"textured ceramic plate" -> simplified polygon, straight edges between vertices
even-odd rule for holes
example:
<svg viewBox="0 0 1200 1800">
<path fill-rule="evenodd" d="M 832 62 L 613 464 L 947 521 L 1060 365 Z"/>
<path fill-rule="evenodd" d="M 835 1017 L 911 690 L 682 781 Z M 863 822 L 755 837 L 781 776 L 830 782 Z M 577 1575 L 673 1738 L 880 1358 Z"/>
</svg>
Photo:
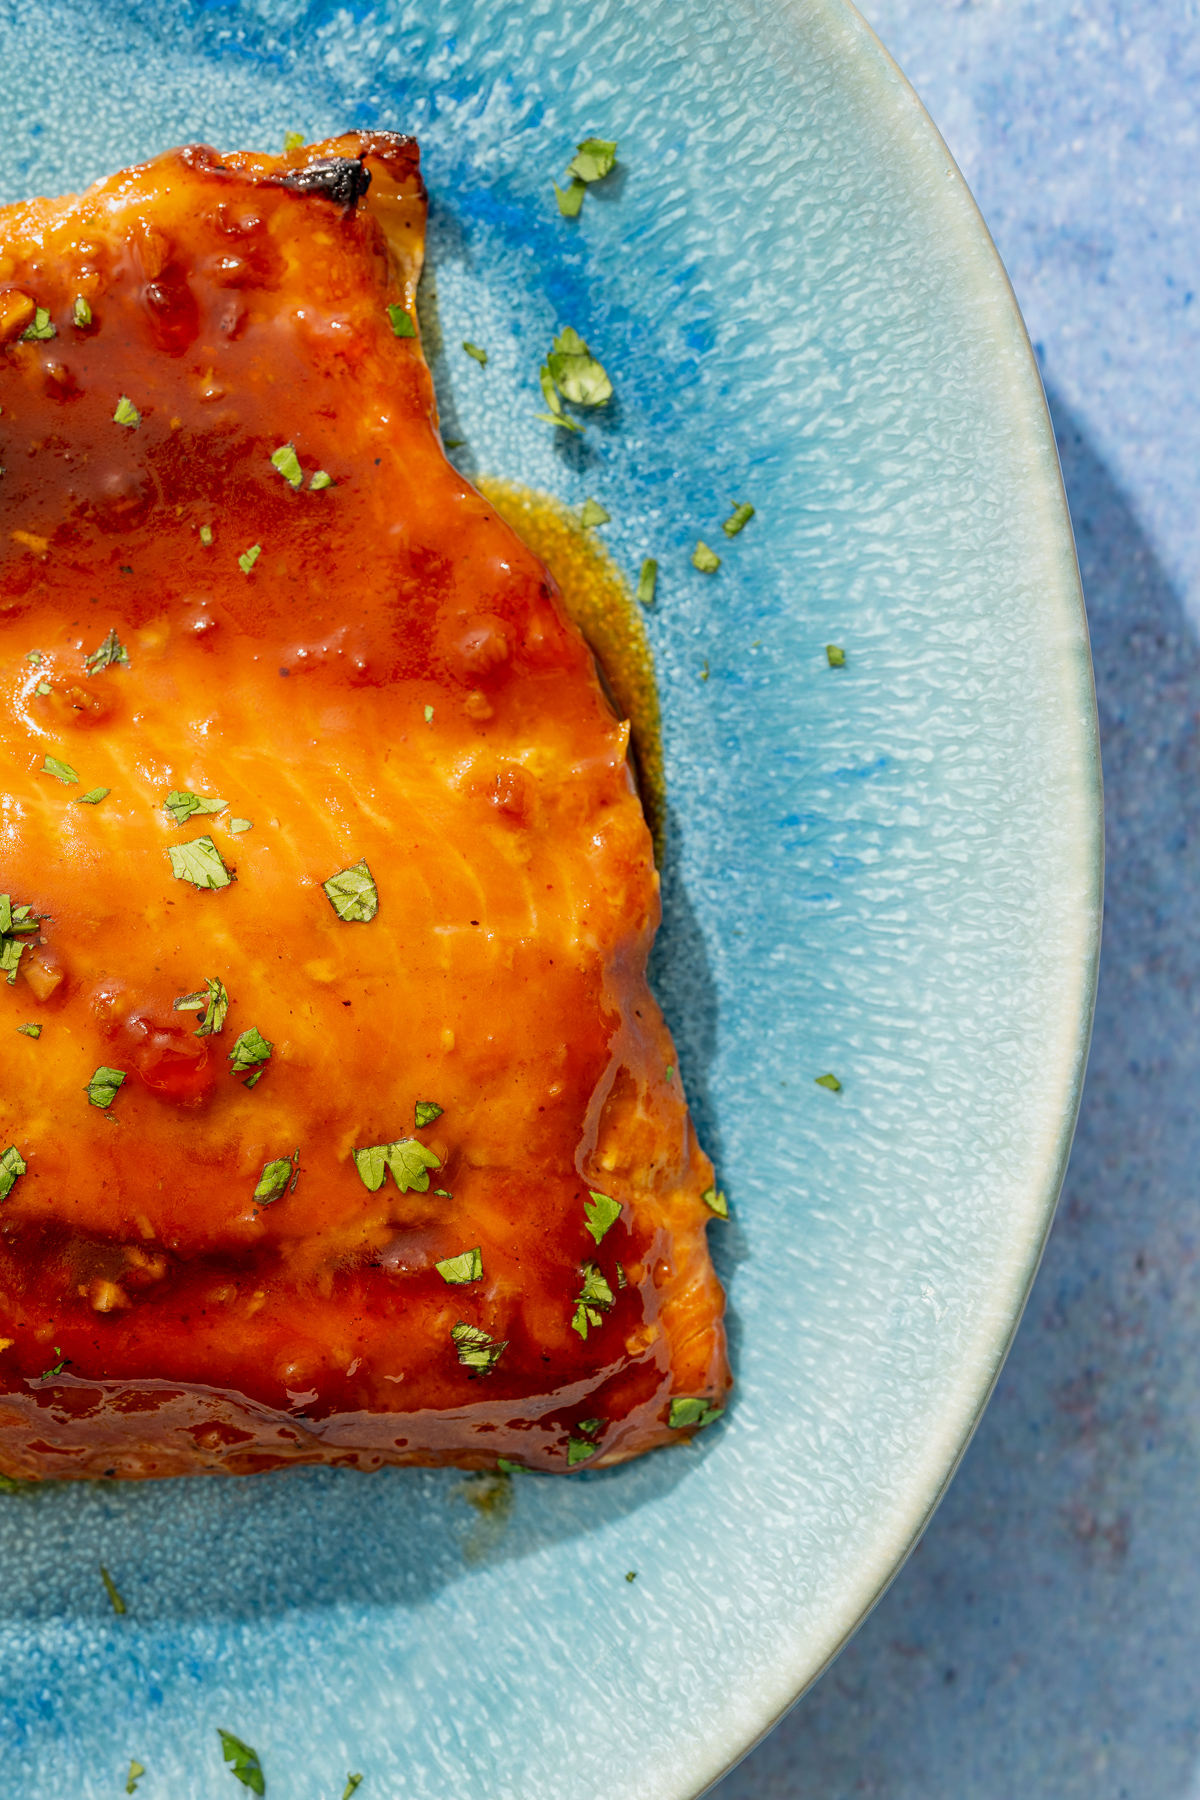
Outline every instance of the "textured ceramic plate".
<svg viewBox="0 0 1200 1800">
<path fill-rule="evenodd" d="M 701 1442 L 607 1474 L 514 1482 L 510 1510 L 481 1511 L 460 1474 L 306 1472 L 239 1482 L 41 1489 L 0 1505 L 0 1643 L 6 1784 L 24 1800 L 97 1800 L 120 1791 L 130 1756 L 144 1763 L 143 1800 L 232 1794 L 214 1729 L 223 1725 L 260 1749 L 272 1796 L 338 1800 L 350 1769 L 365 1773 L 360 1800 L 677 1800 L 696 1794 L 757 1737 L 840 1646 L 915 1539 L 979 1414 L 1026 1296 L 1069 1148 L 1090 1019 L 1100 896 L 1099 777 L 1088 649 L 1069 526 L 1038 379 L 1010 290 L 968 193 L 914 96 L 856 15 L 837 1 L 422 0 L 421 5 L 297 0 L 175 5 L 0 4 L 0 194 L 57 193 L 185 139 L 251 148 L 376 122 L 419 134 L 430 184 L 445 428 L 462 466 L 607 505 L 611 549 L 629 571 L 654 554 L 662 571 L 650 627 L 658 660 L 672 810 L 658 976 L 697 1120 L 733 1201 L 735 1222 L 712 1230 L 730 1298 L 738 1400 Z M 537 423 L 537 367 L 555 327 L 583 332 L 614 377 L 618 397 L 581 441 Z M 622 169 L 566 224 L 548 184 L 587 131 L 619 139 Z M 758 515 L 734 543 L 720 523 L 744 499 Z M 724 555 L 715 576 L 689 565 L 698 536 Z M 130 1608 L 114 1618 L 97 1573 L 105 1562 Z M 463 337 L 489 349 L 486 370 L 460 353 Z"/>
</svg>

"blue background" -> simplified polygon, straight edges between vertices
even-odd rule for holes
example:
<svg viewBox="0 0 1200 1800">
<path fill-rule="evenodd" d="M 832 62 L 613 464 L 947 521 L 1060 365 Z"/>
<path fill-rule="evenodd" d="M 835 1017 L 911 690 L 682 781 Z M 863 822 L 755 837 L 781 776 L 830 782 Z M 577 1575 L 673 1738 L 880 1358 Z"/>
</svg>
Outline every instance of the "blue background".
<svg viewBox="0 0 1200 1800">
<path fill-rule="evenodd" d="M 1193 1800 L 1200 1795 L 1200 1356 L 1200 1120 L 1195 1103 L 1200 1062 L 1200 945 L 1196 931 L 1200 578 L 1197 164 L 1200 37 L 1195 4 L 1110 4 L 1092 0 L 869 0 L 863 10 L 921 95 L 968 179 L 1008 268 L 1039 355 L 1060 445 L 1088 604 L 1103 739 L 1108 859 L 1102 976 L 1090 1067 L 1070 1169 L 1053 1235 L 1019 1337 L 961 1471 L 916 1553 L 842 1657 L 768 1740 L 715 1790 L 722 1800 L 1074 1800 Z"/>
</svg>

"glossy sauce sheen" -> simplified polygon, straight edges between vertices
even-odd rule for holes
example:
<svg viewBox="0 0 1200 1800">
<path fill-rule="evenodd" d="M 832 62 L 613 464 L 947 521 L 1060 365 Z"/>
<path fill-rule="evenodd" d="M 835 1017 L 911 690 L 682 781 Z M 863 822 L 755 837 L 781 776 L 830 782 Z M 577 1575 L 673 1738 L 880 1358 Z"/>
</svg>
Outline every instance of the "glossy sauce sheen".
<svg viewBox="0 0 1200 1800">
<path fill-rule="evenodd" d="M 0 1468 L 22 1477 L 245 1472 L 290 1462 L 568 1465 L 568 1440 L 598 1445 L 577 1467 L 616 1461 L 668 1440 L 671 1395 L 722 1399 L 730 1382 L 703 1195 L 714 1177 L 688 1119 L 669 1035 L 643 976 L 660 906 L 650 838 L 627 768 L 627 738 L 545 568 L 445 459 L 419 339 L 394 336 L 387 305 L 414 311 L 425 211 L 415 143 L 389 134 L 355 134 L 278 159 L 189 148 L 113 177 L 77 198 L 0 209 L 0 719 L 4 764 L 0 889 L 44 917 L 11 985 L 0 985 L 0 1136 L 28 1165 L 0 1206 Z M 363 1185 L 352 1150 L 415 1137 L 438 1157 L 427 1193 Z M 367 923 L 340 920 L 320 884 L 364 858 L 379 888 L 378 914 Z M 214 892 L 173 877 L 168 848 L 209 835 L 235 880 Z M 215 977 L 231 997 L 224 1029 L 204 1038 L 174 1002 Z M 598 1263 L 616 1300 L 583 1339 L 571 1324 L 586 1262 Z M 229 1071 L 233 1039 L 254 1025 L 275 1047 L 252 1091 Z M 450 1335 L 461 1320 L 507 1345 L 490 1373 L 464 1367 Z M 271 1205 L 252 1198 L 265 1164 L 297 1151 L 299 1176 Z M 171 789 L 224 798 L 226 810 L 177 824 L 163 804 Z M 331 160 L 370 172 L 367 197 L 349 205 L 319 172 Z M 585 1227 L 589 1187 L 623 1205 L 599 1247 Z M 479 1246 L 484 1278 L 452 1287 L 433 1265 Z M 90 1105 L 85 1086 L 101 1064 L 127 1073 L 110 1107 Z M 84 670 L 112 627 L 129 663 Z M 295 489 L 268 460 L 290 442 L 304 474 Z M 42 771 L 48 755 L 78 773 L 77 786 Z M 55 337 L 24 341 L 38 307 Z M 444 1111 L 418 1131 L 418 1100 Z M 124 395 L 141 423 L 113 421 Z"/>
</svg>

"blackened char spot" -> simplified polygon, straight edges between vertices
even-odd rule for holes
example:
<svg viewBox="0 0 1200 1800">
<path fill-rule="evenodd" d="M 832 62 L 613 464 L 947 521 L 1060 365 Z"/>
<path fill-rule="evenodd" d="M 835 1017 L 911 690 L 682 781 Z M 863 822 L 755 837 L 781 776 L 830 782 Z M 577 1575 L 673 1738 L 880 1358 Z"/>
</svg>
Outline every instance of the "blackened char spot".
<svg viewBox="0 0 1200 1800">
<path fill-rule="evenodd" d="M 370 171 L 356 158 L 330 158 L 317 161 L 282 178 L 282 184 L 295 192 L 303 194 L 319 194 L 337 204 L 352 208 L 365 196 L 371 181 Z"/>
</svg>

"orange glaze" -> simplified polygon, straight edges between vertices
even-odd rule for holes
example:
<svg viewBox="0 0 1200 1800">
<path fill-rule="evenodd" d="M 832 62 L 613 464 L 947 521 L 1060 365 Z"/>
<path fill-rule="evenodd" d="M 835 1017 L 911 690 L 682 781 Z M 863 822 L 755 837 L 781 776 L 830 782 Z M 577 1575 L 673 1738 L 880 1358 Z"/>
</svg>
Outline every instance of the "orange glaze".
<svg viewBox="0 0 1200 1800">
<path fill-rule="evenodd" d="M 27 1162 L 0 1208 L 0 1469 L 22 1477 L 245 1472 L 289 1462 L 445 1462 L 566 1469 L 568 1437 L 594 1419 L 592 1468 L 680 1436 L 666 1425 L 671 1394 L 722 1399 L 730 1383 L 703 1194 L 714 1178 L 686 1113 L 669 1035 L 643 976 L 660 909 L 651 842 L 626 764 L 628 725 L 615 718 L 548 571 L 445 458 L 419 338 L 394 336 L 386 306 L 414 307 L 425 217 L 415 143 L 391 134 L 354 134 L 277 159 L 185 148 L 67 199 L 0 209 L 0 717 L 4 762 L 0 889 L 42 917 L 0 1002 L 0 1139 Z M 415 1137 L 439 1159 L 427 1192 L 363 1185 L 352 1150 Z M 320 884 L 365 858 L 379 890 L 370 922 L 341 921 Z M 174 878 L 168 849 L 208 835 L 236 879 L 215 891 Z M 203 1038 L 174 1001 L 215 978 L 231 999 L 223 1030 Z M 571 1323 L 585 1262 L 599 1264 L 616 1298 L 582 1339 Z M 254 1025 L 275 1047 L 252 1091 L 229 1071 L 234 1038 Z M 450 1335 L 461 1320 L 507 1345 L 490 1373 L 464 1367 Z M 263 1165 L 297 1150 L 299 1177 L 270 1205 L 253 1201 Z M 177 824 L 162 803 L 173 788 L 227 800 L 226 810 Z M 585 1226 L 589 1187 L 623 1205 L 598 1248 Z M 434 1263 L 479 1246 L 484 1278 L 449 1286 Z M 127 1074 L 110 1107 L 90 1105 L 85 1084 L 102 1064 Z M 84 663 L 114 627 L 129 660 L 88 674 Z M 295 489 L 268 460 L 290 442 L 304 474 Z M 334 160 L 332 175 L 299 192 L 284 179 Z M 47 755 L 79 774 L 76 786 L 43 771 Z M 56 335 L 23 340 L 42 308 Z M 418 1131 L 416 1101 L 444 1108 Z M 124 395 L 141 423 L 113 421 Z"/>
</svg>

